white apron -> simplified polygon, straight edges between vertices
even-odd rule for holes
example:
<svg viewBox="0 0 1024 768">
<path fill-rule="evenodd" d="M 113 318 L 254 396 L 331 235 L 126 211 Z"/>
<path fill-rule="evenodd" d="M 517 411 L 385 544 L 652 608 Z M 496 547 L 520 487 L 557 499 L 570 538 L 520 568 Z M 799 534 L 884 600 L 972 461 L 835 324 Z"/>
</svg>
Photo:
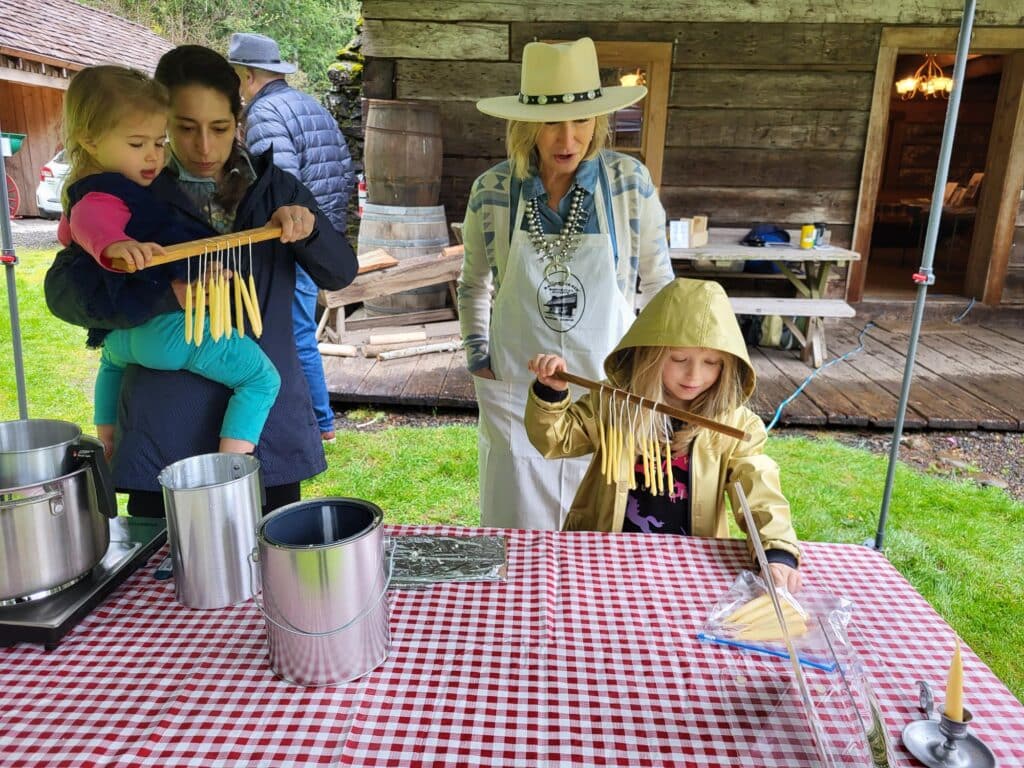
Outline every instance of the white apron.
<svg viewBox="0 0 1024 768">
<path fill-rule="evenodd" d="M 510 224 L 515 227 L 504 277 L 495 298 L 490 321 L 489 351 L 494 380 L 473 376 L 479 410 L 479 475 L 481 526 L 559 530 L 593 455 L 559 460 L 543 458 L 528 440 L 523 421 L 527 395 L 534 378 L 527 368 L 528 361 L 538 353 L 556 353 L 566 359 L 569 371 L 591 379 L 603 379 L 603 359 L 610 353 L 636 316 L 618 288 L 611 240 L 608 234 L 580 235 L 579 245 L 568 264 L 572 274 L 556 273 L 545 277 L 546 261 L 542 261 L 520 225 L 521 215 L 515 215 Z M 596 191 L 595 205 L 601 233 L 611 232 L 601 188 Z M 523 210 L 526 203 L 521 197 L 517 211 Z"/>
</svg>

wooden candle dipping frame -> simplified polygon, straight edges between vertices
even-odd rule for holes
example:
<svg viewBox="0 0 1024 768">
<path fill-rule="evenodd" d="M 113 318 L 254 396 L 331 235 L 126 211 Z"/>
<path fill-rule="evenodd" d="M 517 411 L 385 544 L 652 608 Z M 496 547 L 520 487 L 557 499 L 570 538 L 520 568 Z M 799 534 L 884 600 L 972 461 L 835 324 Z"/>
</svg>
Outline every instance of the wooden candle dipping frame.
<svg viewBox="0 0 1024 768">
<path fill-rule="evenodd" d="M 190 264 L 186 297 L 184 333 L 187 343 L 201 344 L 204 336 L 203 324 L 208 310 L 217 312 L 217 317 L 210 316 L 212 341 L 217 342 L 222 337 L 229 338 L 236 333 L 240 336 L 244 336 L 244 324 L 241 320 L 240 310 L 244 307 L 253 335 L 260 338 L 263 328 L 253 274 L 251 246 L 255 243 L 280 238 L 282 231 L 280 227 L 265 226 L 224 235 L 218 235 L 164 247 L 164 253 L 153 258 L 149 266 L 161 265 L 195 257 L 200 257 L 199 275 L 193 284 Z M 231 269 L 235 283 L 234 292 L 230 290 L 223 277 L 207 283 L 206 274 L 210 260 L 217 260 L 222 269 Z M 133 265 L 121 259 L 113 259 L 112 265 L 121 271 L 131 273 L 136 271 Z M 241 273 L 242 248 L 248 246 L 248 276 L 244 281 Z M 231 312 L 232 296 L 235 304 L 235 327 L 231 326 Z M 213 255 L 226 252 L 225 263 Z M 208 290 L 217 292 L 216 298 L 208 294 Z"/>
<path fill-rule="evenodd" d="M 218 235 L 163 247 L 164 254 L 153 257 L 150 266 L 165 264 L 192 257 L 245 246 L 281 237 L 282 231 L 280 227 L 265 226 L 228 234 Z M 136 272 L 134 266 L 120 259 L 114 259 L 111 264 L 115 269 L 125 272 Z"/>
<path fill-rule="evenodd" d="M 617 398 L 626 403 L 647 408 L 679 420 L 709 429 L 745 442 L 751 440 L 751 435 L 742 430 L 693 413 L 651 400 L 604 383 L 591 380 L 563 371 L 555 373 L 554 378 L 593 390 L 609 393 L 612 398 Z"/>
<path fill-rule="evenodd" d="M 636 473 L 631 471 L 624 478 L 621 473 L 623 454 L 625 450 L 639 453 L 643 463 L 644 486 L 655 496 L 668 492 L 669 499 L 673 498 L 674 482 L 672 473 L 671 430 L 666 419 L 663 427 L 657 427 L 652 416 L 646 427 L 639 413 L 640 408 L 698 425 L 743 441 L 751 439 L 750 435 L 742 430 L 693 413 L 657 402 L 601 382 L 593 381 L 562 370 L 553 375 L 559 380 L 585 387 L 598 393 L 597 423 L 600 439 L 601 472 L 607 482 L 612 483 L 626 480 L 630 489 L 637 487 Z M 604 423 L 604 397 L 607 393 L 609 424 Z M 633 410 L 626 410 L 630 405 L 635 406 Z"/>
</svg>

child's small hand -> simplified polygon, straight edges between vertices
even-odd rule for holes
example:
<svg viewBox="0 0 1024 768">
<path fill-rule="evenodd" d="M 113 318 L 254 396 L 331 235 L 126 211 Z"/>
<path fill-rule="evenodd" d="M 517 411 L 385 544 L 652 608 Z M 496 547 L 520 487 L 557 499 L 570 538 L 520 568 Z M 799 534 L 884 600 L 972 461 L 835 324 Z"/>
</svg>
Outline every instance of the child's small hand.
<svg viewBox="0 0 1024 768">
<path fill-rule="evenodd" d="M 163 255 L 165 250 L 158 244 L 151 242 L 140 243 L 134 240 L 126 240 L 113 243 L 105 248 L 101 254 L 103 258 L 111 260 L 120 259 L 130 265 L 136 270 L 144 269 L 150 265 L 154 256 Z"/>
<path fill-rule="evenodd" d="M 568 389 L 568 383 L 560 379 L 554 377 L 554 373 L 567 371 L 565 359 L 553 354 L 538 354 L 528 362 L 528 370 L 535 373 L 539 382 L 543 385 L 557 391 L 564 391 Z"/>
<path fill-rule="evenodd" d="M 114 449 L 114 439 L 115 429 L 114 425 L 107 424 L 103 425 L 96 425 L 97 438 L 102 442 L 104 449 L 104 456 L 109 461 L 113 455 Z"/>
<path fill-rule="evenodd" d="M 769 568 L 774 584 L 778 587 L 787 589 L 790 593 L 794 593 L 798 592 L 801 586 L 801 576 L 799 570 L 780 563 L 770 563 Z"/>
</svg>

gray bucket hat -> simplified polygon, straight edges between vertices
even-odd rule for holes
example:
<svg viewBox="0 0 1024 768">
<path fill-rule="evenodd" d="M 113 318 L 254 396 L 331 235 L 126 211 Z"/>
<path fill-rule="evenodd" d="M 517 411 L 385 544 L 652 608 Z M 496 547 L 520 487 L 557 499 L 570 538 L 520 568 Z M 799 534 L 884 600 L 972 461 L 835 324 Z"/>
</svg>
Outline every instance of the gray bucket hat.
<svg viewBox="0 0 1024 768">
<path fill-rule="evenodd" d="M 227 58 L 231 64 L 283 74 L 290 74 L 297 71 L 296 65 L 282 61 L 278 44 L 275 40 L 264 35 L 253 33 L 235 33 L 231 36 Z"/>
</svg>

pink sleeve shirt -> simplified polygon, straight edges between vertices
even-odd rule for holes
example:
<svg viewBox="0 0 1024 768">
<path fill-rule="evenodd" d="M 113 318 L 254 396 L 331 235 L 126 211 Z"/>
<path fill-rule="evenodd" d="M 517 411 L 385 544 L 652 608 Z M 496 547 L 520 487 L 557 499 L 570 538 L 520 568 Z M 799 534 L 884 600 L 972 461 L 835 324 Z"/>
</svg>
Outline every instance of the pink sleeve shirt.
<svg viewBox="0 0 1024 768">
<path fill-rule="evenodd" d="M 131 217 L 129 209 L 121 199 L 111 194 L 99 192 L 89 192 L 71 208 L 70 222 L 67 217 L 62 215 L 58 228 L 58 237 L 63 246 L 67 246 L 73 241 L 86 250 L 100 265 L 109 270 L 114 271 L 110 260 L 102 256 L 104 250 L 111 244 L 132 239 L 124 231 Z"/>
</svg>

